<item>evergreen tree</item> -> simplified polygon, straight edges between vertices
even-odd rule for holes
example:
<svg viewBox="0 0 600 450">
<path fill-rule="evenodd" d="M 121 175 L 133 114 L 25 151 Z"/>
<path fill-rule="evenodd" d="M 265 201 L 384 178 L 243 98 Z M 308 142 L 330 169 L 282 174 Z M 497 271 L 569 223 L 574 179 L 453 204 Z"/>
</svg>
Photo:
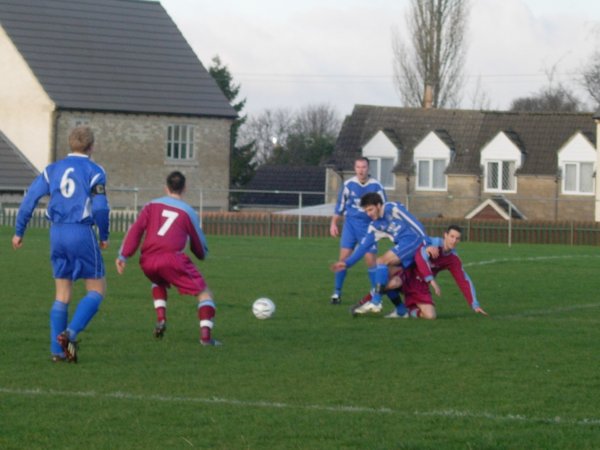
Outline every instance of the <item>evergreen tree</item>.
<svg viewBox="0 0 600 450">
<path fill-rule="evenodd" d="M 240 91 L 240 85 L 234 83 L 233 77 L 227 66 L 222 63 L 218 55 L 213 57 L 209 72 L 233 107 L 238 114 L 238 118 L 232 123 L 231 132 L 230 179 L 230 188 L 239 188 L 244 186 L 251 180 L 255 173 L 256 165 L 254 161 L 256 152 L 254 141 L 237 147 L 237 140 L 239 128 L 246 122 L 247 116 L 240 114 L 245 105 L 246 99 L 236 101 Z"/>
</svg>

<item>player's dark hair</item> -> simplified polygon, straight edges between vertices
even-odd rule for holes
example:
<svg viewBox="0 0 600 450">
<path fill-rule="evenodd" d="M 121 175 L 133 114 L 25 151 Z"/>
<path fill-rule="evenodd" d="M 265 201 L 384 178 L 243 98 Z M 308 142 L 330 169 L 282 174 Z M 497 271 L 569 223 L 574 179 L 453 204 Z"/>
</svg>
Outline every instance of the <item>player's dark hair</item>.
<svg viewBox="0 0 600 450">
<path fill-rule="evenodd" d="M 378 205 L 383 204 L 383 201 L 381 197 L 378 193 L 374 192 L 370 192 L 365 194 L 361 197 L 360 206 L 364 208 L 368 206 L 374 206 Z"/>
<path fill-rule="evenodd" d="M 450 231 L 454 230 L 461 234 L 461 236 L 463 232 L 461 227 L 457 225 L 453 224 L 447 227 L 446 233 L 450 232 Z"/>
<path fill-rule="evenodd" d="M 368 158 L 363 156 L 357 158 L 356 157 L 355 162 L 361 161 L 365 161 L 367 164 L 367 166 L 370 166 L 370 162 Z"/>
<path fill-rule="evenodd" d="M 178 171 L 174 171 L 168 175 L 166 182 L 168 188 L 170 192 L 176 194 L 180 194 L 184 191 L 186 182 L 186 178 L 182 173 Z"/>
<path fill-rule="evenodd" d="M 69 145 L 72 151 L 80 153 L 86 153 L 92 146 L 94 142 L 94 135 L 90 127 L 86 126 L 76 126 L 70 133 L 68 139 Z"/>
</svg>

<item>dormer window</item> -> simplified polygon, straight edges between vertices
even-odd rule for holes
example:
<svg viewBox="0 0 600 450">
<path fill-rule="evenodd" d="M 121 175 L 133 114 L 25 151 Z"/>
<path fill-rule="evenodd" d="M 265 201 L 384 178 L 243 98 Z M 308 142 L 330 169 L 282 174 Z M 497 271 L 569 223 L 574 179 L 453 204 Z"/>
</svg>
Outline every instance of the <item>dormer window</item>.
<svg viewBox="0 0 600 450">
<path fill-rule="evenodd" d="M 562 175 L 561 180 L 562 193 L 569 195 L 593 195 L 595 190 L 594 175 L 596 156 L 596 151 L 592 143 L 581 133 L 575 133 L 558 152 L 558 157 L 559 171 Z"/>
<path fill-rule="evenodd" d="M 516 190 L 515 169 L 516 161 L 488 161 L 486 165 L 486 171 L 485 175 L 486 183 L 486 191 L 493 192 L 513 192 Z"/>
<path fill-rule="evenodd" d="M 447 191 L 447 177 L 445 173 L 447 167 L 450 161 L 452 153 L 452 149 L 448 144 L 450 139 L 447 133 L 439 130 L 434 132 L 430 132 L 414 149 L 414 162 L 416 170 L 416 190 L 429 191 Z M 445 137 L 444 141 L 440 136 Z"/>
<path fill-rule="evenodd" d="M 416 161 L 417 177 L 417 189 L 422 190 L 446 190 L 447 187 L 445 171 L 447 164 L 447 160 L 443 159 L 428 159 L 426 160 L 422 159 Z"/>
<path fill-rule="evenodd" d="M 370 175 L 378 180 L 385 188 L 389 188 L 393 189 L 394 185 L 394 175 L 392 171 L 394 166 L 394 162 L 393 158 L 369 157 L 369 169 Z"/>
<path fill-rule="evenodd" d="M 575 162 L 564 162 L 563 193 L 568 194 L 594 194 L 593 171 L 593 163 Z"/>
<path fill-rule="evenodd" d="M 395 177 L 393 169 L 397 162 L 399 150 L 384 131 L 379 131 L 363 146 L 362 156 L 369 158 L 369 169 L 370 175 L 378 180 L 383 185 L 385 189 L 395 189 Z"/>
<path fill-rule="evenodd" d="M 482 149 L 480 162 L 483 168 L 484 184 L 484 191 L 492 193 L 517 193 L 517 181 L 516 172 L 521 166 L 523 162 L 523 153 L 518 143 L 518 136 L 513 132 L 500 132 Z"/>
</svg>

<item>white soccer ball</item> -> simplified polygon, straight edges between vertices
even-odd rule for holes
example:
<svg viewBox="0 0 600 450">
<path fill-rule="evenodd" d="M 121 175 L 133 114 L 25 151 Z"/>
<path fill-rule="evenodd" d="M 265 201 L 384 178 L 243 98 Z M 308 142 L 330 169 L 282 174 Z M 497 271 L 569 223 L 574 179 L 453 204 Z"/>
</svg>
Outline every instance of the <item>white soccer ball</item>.
<svg viewBox="0 0 600 450">
<path fill-rule="evenodd" d="M 256 318 L 261 319 L 267 319 L 273 316 L 274 312 L 275 314 L 276 307 L 274 303 L 271 299 L 267 298 L 260 298 L 255 300 L 252 307 L 252 311 Z"/>
</svg>

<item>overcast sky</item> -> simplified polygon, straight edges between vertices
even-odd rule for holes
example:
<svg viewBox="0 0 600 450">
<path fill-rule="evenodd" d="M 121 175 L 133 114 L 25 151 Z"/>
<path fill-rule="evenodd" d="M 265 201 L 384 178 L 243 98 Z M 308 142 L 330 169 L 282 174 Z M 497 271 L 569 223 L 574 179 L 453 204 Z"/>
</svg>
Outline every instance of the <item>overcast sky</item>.
<svg viewBox="0 0 600 450">
<path fill-rule="evenodd" d="M 299 1 L 271 0 L 160 0 L 163 5 L 207 69 L 214 55 L 219 55 L 242 88 L 241 97 L 247 99 L 245 113 L 254 114 L 269 108 L 300 108 L 309 104 L 329 103 L 342 115 L 349 114 L 355 104 L 402 106 L 393 84 L 392 28 L 405 29 L 405 14 L 410 0 L 305 0 Z M 577 83 L 581 67 L 596 48 L 600 49 L 600 0 L 472 0 L 468 34 L 468 49 L 465 71 L 466 78 L 462 108 L 474 107 L 474 94 L 477 84 L 488 100 L 491 109 L 507 109 L 513 99 L 534 93 L 549 83 L 549 74 L 554 73 L 554 80 L 572 88 L 585 102 L 591 102 Z"/>
</svg>

